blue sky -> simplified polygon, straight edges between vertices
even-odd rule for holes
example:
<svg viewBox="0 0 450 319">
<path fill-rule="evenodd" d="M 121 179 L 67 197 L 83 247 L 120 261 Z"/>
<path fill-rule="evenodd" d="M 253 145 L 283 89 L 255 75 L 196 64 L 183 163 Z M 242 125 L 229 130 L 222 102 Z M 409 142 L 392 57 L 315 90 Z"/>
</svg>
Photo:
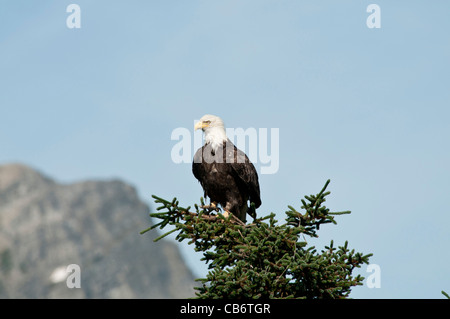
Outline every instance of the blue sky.
<svg viewBox="0 0 450 319">
<path fill-rule="evenodd" d="M 151 193 L 167 198 L 178 197 L 183 206 L 193 205 L 202 195 L 201 187 L 192 175 L 190 164 L 174 164 L 171 158 L 172 132 L 177 127 L 193 128 L 194 121 L 207 113 L 219 115 L 229 128 L 279 128 L 279 169 L 276 174 L 260 175 L 262 205 L 258 214 L 275 212 L 281 222 L 288 204 L 299 207 L 302 196 L 319 192 L 327 179 L 331 179 L 329 198 L 326 203 L 333 211 L 351 210 L 353 214 L 339 217 L 337 226 L 325 226 L 320 232 L 321 238 L 311 242 L 321 248 L 333 238 L 339 246 L 349 239 L 349 245 L 359 251 L 375 254 L 370 261 L 381 267 L 381 288 L 358 287 L 351 292 L 353 298 L 441 298 L 440 290 L 450 291 L 449 223 L 450 133 L 450 39 L 449 2 L 442 1 L 214 1 L 25 1 L 10 0 L 0 3 L 0 163 L 21 162 L 30 165 L 64 183 L 93 178 L 121 178 L 136 186 L 142 199 L 150 202 Z M 73 2 L 81 7 L 81 29 L 68 29 L 66 7 Z M 381 7 L 381 29 L 368 29 L 366 7 L 373 2 Z M 182 245 L 183 254 L 199 277 L 207 271 L 189 245 Z"/>
</svg>

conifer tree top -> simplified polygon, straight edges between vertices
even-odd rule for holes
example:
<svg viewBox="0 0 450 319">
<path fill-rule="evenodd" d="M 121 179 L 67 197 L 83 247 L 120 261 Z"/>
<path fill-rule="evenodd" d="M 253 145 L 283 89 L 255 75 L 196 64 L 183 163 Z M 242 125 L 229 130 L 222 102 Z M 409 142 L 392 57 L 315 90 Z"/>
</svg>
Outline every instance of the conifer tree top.
<svg viewBox="0 0 450 319">
<path fill-rule="evenodd" d="M 158 212 L 149 215 L 161 221 L 141 233 L 158 227 L 162 229 L 169 225 L 174 228 L 154 240 L 157 241 L 171 233 L 176 233 L 177 241 L 189 240 L 189 244 L 193 244 L 195 251 L 204 253 L 202 259 L 208 264 L 210 270 L 206 277 L 196 280 L 201 284 L 196 289 L 197 298 L 345 298 L 349 296 L 352 287 L 362 284 L 364 278 L 360 275 L 353 276 L 354 269 L 369 261 L 370 254 L 363 254 L 350 248 L 347 241 L 341 246 L 336 247 L 333 241 L 319 252 L 315 247 L 308 245 L 307 237 L 317 237 L 321 225 L 331 223 L 336 225 L 335 216 L 350 213 L 349 211 L 333 212 L 323 205 L 330 192 L 326 192 L 329 180 L 317 195 L 305 196 L 299 209 L 288 206 L 285 223 L 279 225 L 273 213 L 260 218 L 255 218 L 247 225 L 232 215 L 225 217 L 219 212 L 201 208 L 196 203 L 194 212 L 191 207 L 183 208 L 175 197 L 171 202 L 153 195 L 155 202 L 162 205 L 157 208 Z"/>
</svg>

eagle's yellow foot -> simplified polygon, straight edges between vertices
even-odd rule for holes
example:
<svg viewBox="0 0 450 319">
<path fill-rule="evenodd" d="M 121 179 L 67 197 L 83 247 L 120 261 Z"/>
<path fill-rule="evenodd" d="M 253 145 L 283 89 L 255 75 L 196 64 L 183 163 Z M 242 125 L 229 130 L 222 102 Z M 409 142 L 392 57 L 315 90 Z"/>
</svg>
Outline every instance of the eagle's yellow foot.
<svg viewBox="0 0 450 319">
<path fill-rule="evenodd" d="M 228 218 L 230 215 L 232 213 L 226 210 L 224 210 L 223 214 L 222 214 L 224 218 Z M 224 219 L 220 219 L 219 221 L 220 223 L 224 223 L 225 221 Z"/>
<path fill-rule="evenodd" d="M 210 205 L 206 205 L 200 206 L 200 208 L 209 210 L 210 211 L 215 210 L 213 211 L 219 212 L 221 208 L 217 207 L 217 203 L 213 202 L 211 202 Z"/>
<path fill-rule="evenodd" d="M 230 216 L 231 217 L 230 220 L 231 223 L 241 225 L 245 225 L 245 222 L 242 221 L 237 217 L 230 212 L 226 210 L 225 209 L 223 214 L 222 214 L 227 220 Z M 223 224 L 224 220 L 222 218 L 220 222 L 222 222 Z"/>
</svg>

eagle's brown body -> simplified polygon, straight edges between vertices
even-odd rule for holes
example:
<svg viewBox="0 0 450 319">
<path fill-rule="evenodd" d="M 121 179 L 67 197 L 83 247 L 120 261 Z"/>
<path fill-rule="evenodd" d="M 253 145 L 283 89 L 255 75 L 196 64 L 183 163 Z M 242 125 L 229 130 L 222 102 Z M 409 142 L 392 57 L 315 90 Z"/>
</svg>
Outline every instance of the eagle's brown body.
<svg viewBox="0 0 450 319">
<path fill-rule="evenodd" d="M 211 202 L 219 203 L 224 210 L 232 213 L 245 223 L 248 208 L 247 201 L 253 202 L 257 209 L 261 204 L 258 176 L 255 168 L 243 151 L 239 150 L 228 138 L 214 149 L 211 143 L 206 143 L 202 148 L 198 149 L 194 157 L 192 168 L 193 174 L 199 181 L 204 191 L 204 196 L 210 198 Z"/>
</svg>

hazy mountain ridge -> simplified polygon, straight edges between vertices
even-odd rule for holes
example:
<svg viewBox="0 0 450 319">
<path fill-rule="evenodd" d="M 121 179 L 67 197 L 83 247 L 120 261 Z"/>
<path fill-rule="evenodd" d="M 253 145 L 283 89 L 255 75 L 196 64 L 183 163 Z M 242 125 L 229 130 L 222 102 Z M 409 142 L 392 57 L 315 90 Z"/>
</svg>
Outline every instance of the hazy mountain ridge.
<svg viewBox="0 0 450 319">
<path fill-rule="evenodd" d="M 0 166 L 0 298 L 180 298 L 193 296 L 193 276 L 184 264 L 174 243 L 164 241 L 153 244 L 154 234 L 139 235 L 139 231 L 149 226 L 149 208 L 138 198 L 135 188 L 120 180 L 100 181 L 87 181 L 62 185 L 26 166 L 17 164 Z M 81 271 L 81 288 L 68 289 L 65 280 L 58 282 L 49 278 L 54 270 L 70 264 L 79 264 Z"/>
</svg>

